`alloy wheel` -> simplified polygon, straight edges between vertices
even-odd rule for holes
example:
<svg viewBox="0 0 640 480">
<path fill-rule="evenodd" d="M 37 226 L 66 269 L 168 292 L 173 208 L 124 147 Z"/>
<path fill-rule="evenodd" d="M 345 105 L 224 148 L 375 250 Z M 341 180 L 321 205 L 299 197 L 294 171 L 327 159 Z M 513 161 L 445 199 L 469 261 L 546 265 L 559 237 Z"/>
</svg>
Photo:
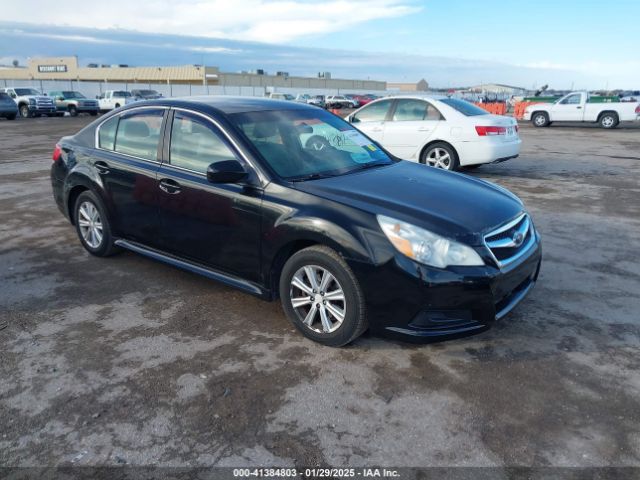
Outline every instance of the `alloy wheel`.
<svg viewBox="0 0 640 480">
<path fill-rule="evenodd" d="M 103 226 L 99 211 L 94 204 L 88 201 L 84 201 L 80 206 L 78 210 L 78 223 L 82 237 L 88 246 L 94 249 L 100 248 L 103 238 Z"/>
<path fill-rule="evenodd" d="M 443 148 L 438 147 L 429 151 L 426 157 L 426 163 L 430 166 L 447 170 L 451 168 L 452 163 L 450 154 Z"/>
<path fill-rule="evenodd" d="M 546 123 L 546 118 L 543 116 L 545 115 L 537 115 L 534 119 L 535 124 L 538 126 L 544 126 Z"/>
<path fill-rule="evenodd" d="M 345 318 L 347 308 L 345 294 L 342 287 L 334 275 L 325 268 L 315 265 L 306 265 L 296 271 L 291 280 L 290 287 L 290 300 L 293 308 L 302 323 L 313 332 L 325 334 L 335 332 L 342 324 Z"/>
<path fill-rule="evenodd" d="M 604 116 L 601 121 L 602 126 L 606 128 L 609 128 L 613 126 L 615 122 L 613 117 L 608 115 L 606 116 Z"/>
</svg>

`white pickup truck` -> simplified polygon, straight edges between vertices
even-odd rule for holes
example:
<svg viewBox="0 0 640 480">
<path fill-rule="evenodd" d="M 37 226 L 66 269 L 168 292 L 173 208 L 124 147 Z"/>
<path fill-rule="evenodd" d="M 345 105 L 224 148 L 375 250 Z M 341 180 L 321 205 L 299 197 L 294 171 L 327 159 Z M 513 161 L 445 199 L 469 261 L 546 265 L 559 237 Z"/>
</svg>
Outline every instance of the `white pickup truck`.
<svg viewBox="0 0 640 480">
<path fill-rule="evenodd" d="M 640 103 L 590 103 L 588 92 L 571 92 L 553 103 L 543 103 L 531 105 L 526 108 L 523 119 L 532 122 L 535 127 L 545 127 L 554 122 L 586 122 L 599 123 L 602 128 L 615 128 L 621 121 L 636 121 L 640 119 Z"/>
<path fill-rule="evenodd" d="M 118 90 L 108 90 L 97 96 L 100 111 L 104 112 L 112 110 L 136 101 L 136 100 L 130 92 Z"/>
</svg>

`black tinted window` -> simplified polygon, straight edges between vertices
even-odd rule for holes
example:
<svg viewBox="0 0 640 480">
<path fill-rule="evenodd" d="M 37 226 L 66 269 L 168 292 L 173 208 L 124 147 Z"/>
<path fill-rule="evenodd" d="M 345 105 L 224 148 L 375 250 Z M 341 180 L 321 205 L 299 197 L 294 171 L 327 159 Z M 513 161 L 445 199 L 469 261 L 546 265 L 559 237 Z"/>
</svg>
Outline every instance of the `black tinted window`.
<svg viewBox="0 0 640 480">
<path fill-rule="evenodd" d="M 176 112 L 173 121 L 170 148 L 170 164 L 205 174 L 208 166 L 212 163 L 237 158 L 215 130 L 210 122 L 192 115 Z"/>
<path fill-rule="evenodd" d="M 157 153 L 163 116 L 163 110 L 152 111 L 148 110 L 132 113 L 121 117 L 118 125 L 115 144 L 115 151 L 126 154 L 150 160 L 157 161 Z"/>
<path fill-rule="evenodd" d="M 356 114 L 354 118 L 362 122 L 380 121 L 384 121 L 389 109 L 391 104 L 391 100 L 384 100 L 382 101 L 373 103 L 365 107 Z"/>
<path fill-rule="evenodd" d="M 451 107 L 466 116 L 470 116 L 487 115 L 488 112 L 477 106 L 473 104 L 463 100 L 451 98 L 447 98 L 445 99 L 440 99 L 440 103 L 441 102 Z"/>
<path fill-rule="evenodd" d="M 99 129 L 99 147 L 105 149 L 110 150 L 114 150 L 116 132 L 118 124 L 119 117 L 113 117 L 102 124 Z"/>
<path fill-rule="evenodd" d="M 416 99 L 399 99 L 393 116 L 393 121 L 411 121 L 434 120 L 440 120 L 440 114 L 437 109 L 425 101 Z"/>
</svg>

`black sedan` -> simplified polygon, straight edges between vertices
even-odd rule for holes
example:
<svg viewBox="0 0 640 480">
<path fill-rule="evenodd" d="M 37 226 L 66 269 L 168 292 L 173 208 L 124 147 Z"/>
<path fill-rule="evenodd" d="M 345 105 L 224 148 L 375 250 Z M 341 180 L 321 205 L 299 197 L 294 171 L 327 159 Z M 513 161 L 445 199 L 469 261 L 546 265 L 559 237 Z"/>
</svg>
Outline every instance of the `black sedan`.
<svg viewBox="0 0 640 480">
<path fill-rule="evenodd" d="M 203 97 L 187 99 L 159 100 L 127 106 L 97 120 L 73 136 L 62 138 L 55 148 L 51 175 L 54 197 L 61 211 L 75 226 L 82 246 L 93 255 L 108 256 L 124 248 L 209 277 L 269 300 L 280 298 L 288 318 L 306 336 L 325 345 L 340 346 L 352 341 L 368 329 L 408 339 L 440 339 L 480 331 L 508 313 L 529 292 L 537 279 L 541 260 L 540 238 L 521 201 L 505 189 L 476 179 L 393 158 L 381 146 L 338 117 L 319 108 L 299 103 L 251 98 Z"/>
</svg>

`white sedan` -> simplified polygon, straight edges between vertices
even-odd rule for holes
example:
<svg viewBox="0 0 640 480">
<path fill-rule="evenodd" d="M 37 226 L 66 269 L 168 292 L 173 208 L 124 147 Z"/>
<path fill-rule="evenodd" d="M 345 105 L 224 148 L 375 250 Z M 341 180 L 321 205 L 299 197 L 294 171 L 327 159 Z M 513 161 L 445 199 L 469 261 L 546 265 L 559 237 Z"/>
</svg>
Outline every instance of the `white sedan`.
<svg viewBox="0 0 640 480">
<path fill-rule="evenodd" d="M 466 101 L 447 97 L 398 96 L 379 99 L 366 105 L 347 117 L 350 123 L 386 148 L 390 152 L 397 157 L 448 170 L 456 170 L 462 167 L 473 167 L 488 163 L 504 161 L 519 156 L 521 144 L 516 120 L 510 117 L 489 114 L 484 110 Z"/>
</svg>

